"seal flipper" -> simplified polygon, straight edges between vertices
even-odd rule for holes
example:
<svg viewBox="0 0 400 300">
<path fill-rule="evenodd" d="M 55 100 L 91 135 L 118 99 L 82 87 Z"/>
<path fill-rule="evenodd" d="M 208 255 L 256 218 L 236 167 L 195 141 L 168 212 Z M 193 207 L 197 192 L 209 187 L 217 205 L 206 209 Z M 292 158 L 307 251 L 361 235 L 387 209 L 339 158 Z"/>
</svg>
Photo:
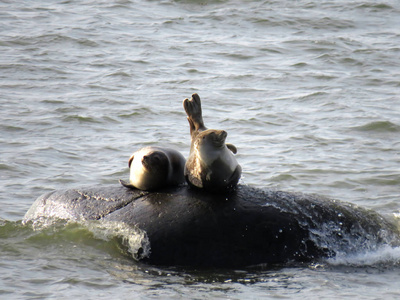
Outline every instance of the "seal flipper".
<svg viewBox="0 0 400 300">
<path fill-rule="evenodd" d="M 235 146 L 232 144 L 227 143 L 226 145 L 229 150 L 234 154 L 238 153 L 237 152 L 237 150 L 236 146 Z"/>
<path fill-rule="evenodd" d="M 240 165 L 238 164 L 235 170 L 231 176 L 228 181 L 227 189 L 230 190 L 231 190 L 235 189 L 239 180 L 241 176 L 242 169 Z"/>
<path fill-rule="evenodd" d="M 119 181 L 121 184 L 122 185 L 127 188 L 133 189 L 137 189 L 137 188 L 128 182 L 121 179 L 119 179 Z"/>
<path fill-rule="evenodd" d="M 183 106 L 188 117 L 188 118 L 190 125 L 190 131 L 191 135 L 196 134 L 196 136 L 198 132 L 203 131 L 207 129 L 204 124 L 203 117 L 202 119 L 202 114 L 201 101 L 199 95 L 195 93 L 190 100 L 188 98 L 184 99 L 183 104 Z"/>
<path fill-rule="evenodd" d="M 132 155 L 129 159 L 128 163 L 129 169 L 134 158 L 134 154 L 132 154 Z"/>
<path fill-rule="evenodd" d="M 203 184 L 202 180 L 197 177 L 194 176 L 190 173 L 189 173 L 185 175 L 185 178 L 187 182 L 189 185 L 190 186 L 198 188 L 203 188 Z"/>
</svg>

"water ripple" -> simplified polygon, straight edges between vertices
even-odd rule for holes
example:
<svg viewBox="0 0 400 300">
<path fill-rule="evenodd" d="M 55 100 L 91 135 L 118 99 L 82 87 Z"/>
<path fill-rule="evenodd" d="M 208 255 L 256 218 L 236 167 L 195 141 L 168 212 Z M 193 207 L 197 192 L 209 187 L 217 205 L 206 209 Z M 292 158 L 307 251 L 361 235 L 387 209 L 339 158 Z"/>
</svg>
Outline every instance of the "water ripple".
<svg viewBox="0 0 400 300">
<path fill-rule="evenodd" d="M 375 209 L 390 215 L 398 212 L 400 106 L 399 102 L 400 6 L 396 1 L 341 0 L 309 1 L 164 0 L 160 1 L 126 0 L 89 0 L 81 1 L 58 0 L 54 1 L 0 1 L 0 131 L 0 235 L 4 236 L 1 266 L 0 293 L 21 298 L 32 296 L 53 298 L 66 297 L 96 297 L 99 286 L 106 286 L 115 298 L 130 298 L 133 293 L 148 299 L 161 292 L 168 298 L 227 298 L 263 298 L 267 289 L 271 297 L 310 298 L 318 291 L 321 297 L 383 298 L 398 295 L 398 273 L 388 274 L 386 269 L 376 276 L 361 268 L 363 276 L 355 276 L 352 269 L 345 272 L 315 271 L 305 267 L 268 270 L 258 282 L 259 274 L 227 277 L 176 275 L 168 276 L 158 268 L 147 273 L 122 257 L 110 257 L 107 250 L 113 243 L 96 241 L 88 231 L 74 227 L 55 233 L 48 231 L 35 239 L 28 230 L 3 219 L 20 220 L 37 196 L 51 190 L 89 184 L 117 183 L 118 178 L 128 177 L 127 160 L 133 151 L 147 145 L 161 145 L 176 148 L 187 156 L 190 146 L 189 128 L 181 101 L 196 91 L 202 97 L 206 126 L 228 130 L 228 141 L 239 147 L 237 157 L 243 168 L 242 182 L 252 185 L 321 194 Z M 246 284 L 246 276 L 258 285 Z M 379 288 L 371 288 L 370 282 L 378 282 Z"/>
<path fill-rule="evenodd" d="M 353 129 L 365 132 L 390 133 L 396 133 L 400 132 L 400 125 L 395 124 L 389 121 L 374 121 L 361 126 L 356 127 Z"/>
</svg>

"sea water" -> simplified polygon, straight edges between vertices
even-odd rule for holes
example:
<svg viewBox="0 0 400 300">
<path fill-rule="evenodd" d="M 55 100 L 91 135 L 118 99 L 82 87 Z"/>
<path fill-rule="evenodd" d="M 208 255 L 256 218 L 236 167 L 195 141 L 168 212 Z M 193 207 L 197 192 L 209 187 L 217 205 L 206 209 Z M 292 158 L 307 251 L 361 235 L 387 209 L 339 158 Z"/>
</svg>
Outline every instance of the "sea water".
<svg viewBox="0 0 400 300">
<path fill-rule="evenodd" d="M 160 268 L 139 263 L 131 254 L 136 242 L 130 228 L 68 223 L 61 220 L 27 227 L 21 224 L 23 216 L 37 197 L 48 191 L 85 185 L 117 183 L 119 178 L 128 179 L 128 160 L 132 152 L 144 146 L 167 146 L 179 150 L 187 157 L 190 145 L 189 128 L 181 101 L 196 91 L 202 99 L 204 120 L 207 127 L 227 130 L 227 141 L 238 148 L 237 158 L 243 169 L 241 183 L 259 187 L 318 194 L 376 210 L 396 222 L 400 215 L 400 3 L 396 1 L 341 0 L 319 1 L 220 1 L 200 0 L 40 1 L 0 1 L 0 298 L 9 299 L 131 298 L 252 299 L 268 298 L 307 299 L 355 298 L 359 299 L 400 298 L 400 250 L 389 246 L 367 253 L 361 253 L 303 265 L 266 266 L 229 270 L 202 270 L 172 266 Z"/>
</svg>

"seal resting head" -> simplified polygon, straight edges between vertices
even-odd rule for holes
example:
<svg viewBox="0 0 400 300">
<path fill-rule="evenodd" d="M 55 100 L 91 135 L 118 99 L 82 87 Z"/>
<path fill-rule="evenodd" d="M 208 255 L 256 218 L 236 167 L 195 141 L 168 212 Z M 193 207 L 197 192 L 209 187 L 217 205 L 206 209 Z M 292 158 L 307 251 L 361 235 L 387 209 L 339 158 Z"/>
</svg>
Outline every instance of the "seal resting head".
<svg viewBox="0 0 400 300">
<path fill-rule="evenodd" d="M 121 184 L 130 188 L 136 188 L 142 190 L 154 190 L 170 186 L 175 186 L 185 182 L 184 171 L 185 160 L 182 154 L 174 149 L 155 147 L 145 147 L 133 153 L 129 160 L 128 164 L 130 168 L 130 179 L 128 183 L 120 179 Z"/>
<path fill-rule="evenodd" d="M 236 154 L 237 150 L 234 145 L 225 143 L 227 135 L 226 131 L 222 130 L 207 129 L 204 124 L 202 116 L 201 103 L 200 98 L 197 94 L 193 94 L 191 99 L 184 99 L 183 105 L 188 117 L 188 121 L 190 126 L 191 142 L 190 154 L 185 166 L 185 178 L 189 185 L 197 188 L 216 193 L 229 191 L 235 188 L 240 178 L 242 169 L 236 160 L 233 154 Z"/>
</svg>

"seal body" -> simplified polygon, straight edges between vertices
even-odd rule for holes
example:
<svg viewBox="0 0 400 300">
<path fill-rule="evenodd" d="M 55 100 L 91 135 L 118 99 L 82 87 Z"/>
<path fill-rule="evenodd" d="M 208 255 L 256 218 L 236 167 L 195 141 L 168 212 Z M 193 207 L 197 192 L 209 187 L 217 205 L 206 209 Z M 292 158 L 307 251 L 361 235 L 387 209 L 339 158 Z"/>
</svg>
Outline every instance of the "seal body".
<svg viewBox="0 0 400 300">
<path fill-rule="evenodd" d="M 225 143 L 227 133 L 221 130 L 208 129 L 197 134 L 197 135 L 192 142 L 193 144 L 192 150 L 185 166 L 185 177 L 188 183 L 192 186 L 214 192 L 222 192 L 234 189 L 239 181 L 241 173 L 241 168 L 231 151 Z"/>
<path fill-rule="evenodd" d="M 238 151 L 234 145 L 225 143 L 227 135 L 226 131 L 222 130 L 207 129 L 203 123 L 201 104 L 200 98 L 197 94 L 193 94 L 191 99 L 186 99 L 182 102 L 187 115 L 188 121 L 190 126 L 191 142 L 190 154 L 185 166 L 185 176 L 186 180 L 190 186 L 212 192 L 224 192 L 233 190 L 236 186 L 240 178 L 242 170 L 234 155 Z"/>
<path fill-rule="evenodd" d="M 145 147 L 133 153 L 129 160 L 130 174 L 129 184 L 121 180 L 120 179 L 121 184 L 130 188 L 136 188 L 142 190 L 154 190 L 166 187 L 179 185 L 185 182 L 184 171 L 185 159 L 179 151 L 170 148 L 152 147 Z"/>
</svg>

